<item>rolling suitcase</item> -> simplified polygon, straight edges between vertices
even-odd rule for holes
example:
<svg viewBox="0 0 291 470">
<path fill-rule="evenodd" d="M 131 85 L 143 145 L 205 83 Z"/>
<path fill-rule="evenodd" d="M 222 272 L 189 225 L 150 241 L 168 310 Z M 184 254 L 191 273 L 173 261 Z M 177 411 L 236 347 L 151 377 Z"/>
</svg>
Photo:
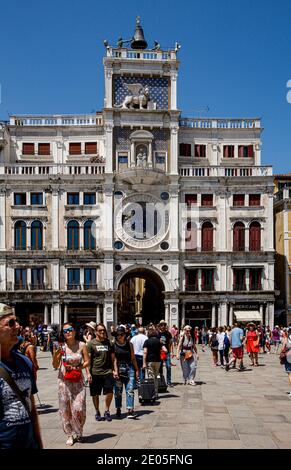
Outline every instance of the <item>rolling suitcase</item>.
<svg viewBox="0 0 291 470">
<path fill-rule="evenodd" d="M 166 393 L 168 392 L 167 387 L 167 386 L 164 375 L 162 373 L 158 379 L 158 393 Z"/>
<path fill-rule="evenodd" d="M 156 399 L 155 391 L 154 380 L 153 378 L 144 378 L 140 383 L 140 385 L 138 391 L 139 402 L 142 404 L 145 403 L 154 403 Z"/>
</svg>

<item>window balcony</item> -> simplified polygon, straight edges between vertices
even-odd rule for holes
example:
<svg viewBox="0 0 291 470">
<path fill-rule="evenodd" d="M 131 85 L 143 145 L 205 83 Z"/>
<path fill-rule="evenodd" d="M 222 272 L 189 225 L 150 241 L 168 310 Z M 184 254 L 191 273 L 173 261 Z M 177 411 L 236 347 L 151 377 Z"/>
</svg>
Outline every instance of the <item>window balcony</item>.
<svg viewBox="0 0 291 470">
<path fill-rule="evenodd" d="M 198 283 L 194 284 L 189 284 L 185 286 L 185 291 L 196 291 L 200 290 L 198 288 Z"/>
<path fill-rule="evenodd" d="M 28 290 L 28 284 L 19 282 L 15 283 L 14 284 L 14 290 Z"/>
<path fill-rule="evenodd" d="M 33 283 L 31 284 L 30 285 L 30 290 L 47 290 L 48 288 L 48 286 L 44 283 Z"/>
<path fill-rule="evenodd" d="M 81 290 L 81 284 L 77 283 L 69 283 L 71 284 L 67 284 L 67 290 L 79 290 L 77 291 Z"/>
<path fill-rule="evenodd" d="M 233 291 L 246 291 L 246 284 L 244 283 L 237 283 L 239 284 L 234 284 L 233 287 Z"/>
<path fill-rule="evenodd" d="M 83 290 L 97 290 L 97 284 L 91 283 L 87 284 L 83 284 Z"/>
<path fill-rule="evenodd" d="M 254 285 L 250 285 L 249 290 L 252 291 L 259 291 L 263 290 L 262 284 L 252 284 Z"/>
<path fill-rule="evenodd" d="M 214 286 L 213 284 L 204 284 L 206 285 L 202 286 L 201 290 L 204 291 L 215 291 Z"/>
</svg>

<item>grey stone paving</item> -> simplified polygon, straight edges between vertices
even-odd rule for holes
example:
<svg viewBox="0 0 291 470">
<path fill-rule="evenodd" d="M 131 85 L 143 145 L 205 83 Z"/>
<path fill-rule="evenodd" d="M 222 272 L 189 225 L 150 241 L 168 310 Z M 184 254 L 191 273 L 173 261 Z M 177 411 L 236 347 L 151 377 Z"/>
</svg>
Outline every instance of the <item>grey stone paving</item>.
<svg viewBox="0 0 291 470">
<path fill-rule="evenodd" d="M 123 419 L 119 420 L 113 419 L 111 423 L 105 422 L 95 423 L 94 410 L 87 388 L 87 418 L 84 430 L 84 443 L 76 444 L 71 448 L 118 449 L 176 449 L 194 449 L 199 448 L 220 449 L 291 449 L 291 400 L 287 395 L 289 388 L 287 375 L 275 354 L 260 354 L 261 367 L 255 368 L 249 366 L 249 359 L 245 354 L 246 371 L 240 373 L 234 370 L 226 372 L 221 367 L 213 368 L 211 364 L 211 353 L 207 350 L 204 354 L 199 347 L 200 360 L 197 376 L 198 385 L 194 387 L 183 385 L 180 364 L 174 359 L 177 366 L 172 368 L 173 380 L 177 385 L 166 394 L 161 394 L 156 406 L 141 406 L 136 398 L 136 410 L 139 417 L 135 420 Z M 66 438 L 62 430 L 58 413 L 57 382 L 57 372 L 52 369 L 50 353 L 38 352 L 40 368 L 38 382 L 39 396 L 45 407 L 39 408 L 41 428 L 45 448 L 61 449 L 67 448 L 65 444 Z M 105 411 L 103 397 L 101 403 L 101 412 Z M 113 400 L 111 412 L 115 413 Z"/>
</svg>

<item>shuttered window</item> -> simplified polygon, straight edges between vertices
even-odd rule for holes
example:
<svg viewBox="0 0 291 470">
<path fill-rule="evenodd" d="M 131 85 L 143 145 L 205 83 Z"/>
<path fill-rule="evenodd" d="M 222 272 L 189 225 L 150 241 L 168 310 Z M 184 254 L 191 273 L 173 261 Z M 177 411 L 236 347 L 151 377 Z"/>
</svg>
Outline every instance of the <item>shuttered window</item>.
<svg viewBox="0 0 291 470">
<path fill-rule="evenodd" d="M 237 195 L 233 195 L 233 206 L 244 206 L 245 197 L 244 194 L 235 194 Z"/>
<path fill-rule="evenodd" d="M 190 158 L 191 154 L 191 144 L 189 144 L 181 143 L 179 147 L 180 149 L 180 156 L 189 156 Z"/>
<path fill-rule="evenodd" d="M 253 145 L 240 145 L 238 148 L 238 157 L 241 158 L 253 158 L 254 154 L 254 152 Z"/>
<path fill-rule="evenodd" d="M 245 227 L 243 223 L 242 222 L 238 222 L 234 224 L 233 235 L 233 250 L 236 251 L 245 251 Z"/>
<path fill-rule="evenodd" d="M 197 194 L 186 194 L 185 197 L 185 202 L 189 208 L 193 205 L 197 205 Z"/>
<path fill-rule="evenodd" d="M 195 157 L 198 158 L 205 158 L 206 156 L 206 145 L 196 144 L 195 145 Z"/>
<path fill-rule="evenodd" d="M 34 143 L 23 143 L 22 146 L 22 154 L 25 155 L 34 155 L 35 153 L 35 147 Z"/>
<path fill-rule="evenodd" d="M 39 143 L 38 146 L 38 155 L 50 155 L 50 144 L 48 143 Z"/>
<path fill-rule="evenodd" d="M 204 206 L 213 206 L 213 195 L 211 194 L 202 194 L 201 197 L 201 205 Z"/>
<path fill-rule="evenodd" d="M 85 154 L 97 154 L 97 142 L 86 142 L 85 145 Z"/>
<path fill-rule="evenodd" d="M 252 222 L 249 229 L 249 250 L 252 251 L 261 251 L 261 227 L 259 222 Z"/>
<path fill-rule="evenodd" d="M 260 206 L 260 196 L 261 198 L 260 194 L 250 194 L 249 197 L 249 206 Z"/>
<path fill-rule="evenodd" d="M 80 155 L 81 153 L 81 143 L 69 143 L 69 154 L 72 155 Z"/>
<path fill-rule="evenodd" d="M 209 222 L 205 222 L 202 227 L 202 251 L 213 251 L 213 225 Z"/>
<path fill-rule="evenodd" d="M 234 145 L 226 145 L 224 146 L 223 147 L 223 158 L 234 158 Z"/>
</svg>

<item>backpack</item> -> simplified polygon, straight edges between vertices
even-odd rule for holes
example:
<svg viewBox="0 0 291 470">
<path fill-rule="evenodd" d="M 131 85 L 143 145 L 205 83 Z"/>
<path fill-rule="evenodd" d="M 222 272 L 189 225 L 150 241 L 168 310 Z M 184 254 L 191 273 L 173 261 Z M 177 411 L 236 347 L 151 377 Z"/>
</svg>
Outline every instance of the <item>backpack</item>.
<svg viewBox="0 0 291 470">
<path fill-rule="evenodd" d="M 225 332 L 224 341 L 224 348 L 229 348 L 230 346 L 230 341 L 227 334 Z"/>
<path fill-rule="evenodd" d="M 219 343 L 217 339 L 217 334 L 215 333 L 213 333 L 211 337 L 211 348 L 216 349 L 218 348 L 218 345 Z"/>
</svg>

